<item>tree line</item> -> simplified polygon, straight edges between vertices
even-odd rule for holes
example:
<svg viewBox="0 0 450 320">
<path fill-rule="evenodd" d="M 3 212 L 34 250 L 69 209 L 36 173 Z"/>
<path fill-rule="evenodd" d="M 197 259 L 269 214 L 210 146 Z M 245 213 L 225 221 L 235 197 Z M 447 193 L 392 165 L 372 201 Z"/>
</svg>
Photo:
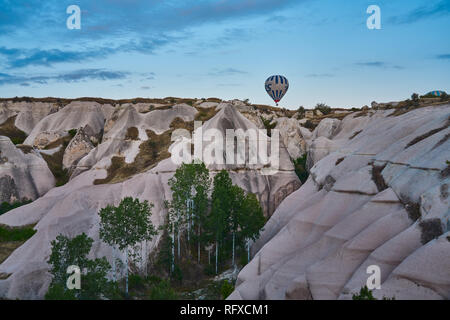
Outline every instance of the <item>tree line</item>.
<svg viewBox="0 0 450 320">
<path fill-rule="evenodd" d="M 227 170 L 222 170 L 211 180 L 209 171 L 203 163 L 181 164 L 169 182 L 172 193 L 172 200 L 165 202 L 168 213 L 166 223 L 157 230 L 150 220 L 154 204 L 129 197 L 123 199 L 118 206 L 109 205 L 98 212 L 100 220 L 99 235 L 101 240 L 113 249 L 112 267 L 105 257 L 93 259 L 88 258 L 94 240 L 85 234 L 70 238 L 60 234 L 51 243 L 51 254 L 48 261 L 52 278 L 46 299 L 116 299 L 128 296 L 129 262 L 137 263 L 147 258 L 146 253 L 143 258 L 140 253 L 142 248 L 146 248 L 146 242 L 151 240 L 161 232 L 168 235 L 169 245 L 167 264 L 169 275 L 174 275 L 182 259 L 197 260 L 198 265 L 205 261 L 205 252 L 208 252 L 208 265 L 211 264 L 212 251 L 215 259 L 215 273 L 219 273 L 219 259 L 231 258 L 232 265 L 236 267 L 236 250 L 245 248 L 249 251 L 250 241 L 257 239 L 265 222 L 265 217 L 256 196 L 233 184 Z M 82 282 L 80 289 L 70 290 L 68 285 L 70 280 L 68 272 L 69 266 L 78 266 Z M 117 271 L 126 284 L 124 290 L 120 289 Z M 117 258 L 118 252 L 125 256 L 125 262 Z"/>
</svg>

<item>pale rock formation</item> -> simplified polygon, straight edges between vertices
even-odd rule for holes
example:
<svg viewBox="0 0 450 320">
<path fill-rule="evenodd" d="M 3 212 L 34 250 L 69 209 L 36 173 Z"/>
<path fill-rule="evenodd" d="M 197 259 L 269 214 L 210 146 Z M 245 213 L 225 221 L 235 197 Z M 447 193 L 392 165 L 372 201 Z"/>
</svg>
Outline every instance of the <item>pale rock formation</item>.
<svg viewBox="0 0 450 320">
<path fill-rule="evenodd" d="M 337 132 L 341 121 L 337 119 L 329 118 L 324 118 L 315 129 L 313 133 L 313 138 L 315 139 L 319 137 L 323 137 L 328 139 L 332 139 Z"/>
<path fill-rule="evenodd" d="M 99 133 L 103 130 L 104 124 L 111 110 L 107 107 L 94 102 L 88 102 L 74 101 L 64 107 L 57 112 L 49 115 L 42 119 L 33 129 L 23 144 L 33 145 L 36 139 L 40 133 L 45 132 L 49 133 L 54 132 L 58 133 L 64 131 L 66 132 L 72 129 L 77 129 L 89 125 L 95 134 Z"/>
<path fill-rule="evenodd" d="M 84 128 L 80 128 L 76 134 L 66 147 L 63 158 L 63 168 L 68 169 L 75 165 L 79 160 L 90 152 L 94 147 L 89 137 L 85 132 Z"/>
<path fill-rule="evenodd" d="M 283 142 L 287 149 L 291 159 L 295 159 L 299 158 L 305 154 L 307 149 L 306 139 L 310 138 L 310 135 L 305 138 L 303 135 L 304 131 L 301 127 L 298 121 L 294 118 L 288 118 L 285 117 L 276 119 L 277 123 L 275 129 L 279 130 L 281 138 Z M 305 130 L 309 133 L 307 129 Z"/>
<path fill-rule="evenodd" d="M 372 115 L 354 118 L 353 114 L 346 117 L 330 141 L 334 143 L 333 149 L 312 167 L 310 177 L 306 183 L 282 202 L 266 225 L 261 237 L 252 247 L 253 260 L 239 273 L 236 290 L 229 299 L 349 299 L 365 285 L 369 276 L 366 272 L 368 266 L 377 265 L 381 271 L 381 290 L 373 290 L 376 298 L 417 299 L 450 299 L 450 255 L 448 186 L 450 182 L 446 160 L 450 157 L 449 125 L 450 105 L 417 109 L 396 117 L 391 117 L 392 110 L 378 111 Z M 437 225 L 433 232 L 423 226 L 431 222 Z M 380 173 L 372 171 L 375 166 L 381 167 Z"/>
<path fill-rule="evenodd" d="M 0 135 L 0 202 L 13 202 L 17 200 L 28 199 L 33 200 L 41 196 L 54 187 L 55 183 L 54 178 L 46 163 L 37 152 L 25 153 L 14 145 L 9 138 Z"/>
<path fill-rule="evenodd" d="M 98 235 L 99 221 L 98 211 L 109 204 L 117 204 L 127 195 L 154 203 L 152 222 L 157 227 L 163 225 L 166 215 L 164 201 L 172 199 L 168 181 L 173 175 L 177 167 L 170 158 L 159 162 L 154 168 L 131 177 L 127 180 L 116 184 L 94 185 L 93 180 L 105 178 L 109 159 L 122 148 L 124 156 L 132 152 L 132 147 L 125 147 L 123 137 L 128 127 L 137 127 L 140 133 L 148 129 L 160 133 L 168 130 L 173 119 L 179 117 L 187 121 L 192 121 L 197 111 L 190 106 L 181 105 L 174 110 L 156 110 L 143 115 L 128 107 L 118 113 L 118 117 L 106 132 L 102 143 L 79 161 L 78 166 L 83 162 L 88 164 L 85 170 L 72 178 L 66 185 L 52 189 L 39 199 L 28 205 L 12 210 L 0 217 L 0 223 L 12 226 L 21 226 L 35 224 L 36 234 L 17 249 L 0 265 L 0 273 L 10 275 L 6 280 L 0 280 L 0 297 L 27 299 L 43 298 L 51 279 L 48 270 L 47 260 L 51 250 L 50 242 L 60 233 L 70 236 L 75 236 L 83 232 L 94 239 L 91 257 L 106 257 L 112 259 L 112 249 L 101 242 Z M 243 166 L 210 165 L 211 174 L 215 175 L 222 168 L 228 169 L 233 182 L 239 185 L 249 192 L 255 193 L 260 200 L 266 214 L 270 215 L 283 200 L 301 185 L 295 174 L 285 147 L 280 144 L 280 165 L 278 174 L 271 176 L 261 175 L 262 166 L 247 167 Z M 222 105 L 221 111 L 203 125 L 203 129 L 214 128 L 225 134 L 225 129 L 257 129 L 256 125 L 240 114 L 232 105 Z M 143 256 L 146 257 L 158 246 L 160 235 L 151 242 L 143 244 Z M 176 140 L 169 150 L 173 150 L 178 142 Z"/>
<path fill-rule="evenodd" d="M 29 134 L 39 121 L 50 114 L 58 111 L 59 107 L 53 103 L 31 102 L 16 102 L 8 101 L 6 102 L 0 103 L 0 124 L 4 122 L 11 117 L 16 116 L 15 122 L 15 126 L 26 133 Z"/>
<path fill-rule="evenodd" d="M 44 149 L 46 148 L 53 143 L 57 142 L 57 141 L 66 136 L 68 136 L 68 132 L 64 131 L 44 131 L 37 134 L 33 142 L 32 141 L 32 146 L 37 148 L 40 149 Z"/>
</svg>

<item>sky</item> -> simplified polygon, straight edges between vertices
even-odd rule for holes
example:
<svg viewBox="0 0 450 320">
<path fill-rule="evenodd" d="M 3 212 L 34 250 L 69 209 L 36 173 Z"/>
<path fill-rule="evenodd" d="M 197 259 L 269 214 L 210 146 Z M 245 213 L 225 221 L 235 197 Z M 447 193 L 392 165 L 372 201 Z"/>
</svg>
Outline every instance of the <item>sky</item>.
<svg viewBox="0 0 450 320">
<path fill-rule="evenodd" d="M 166 97 L 240 99 L 249 99 L 252 103 L 275 105 L 264 89 L 264 82 L 269 76 L 280 74 L 289 79 L 291 87 L 279 106 L 296 110 L 300 105 L 310 109 L 320 102 L 338 108 L 360 107 L 374 101 L 383 102 L 403 100 L 410 97 L 413 92 L 424 94 L 432 90 L 450 91 L 450 0 L 353 0 L 347 1 L 325 0 L 50 0 L 43 1 L 0 0 L 0 97 L 28 96 L 39 97 L 51 96 L 73 98 L 86 96 L 119 99 L 138 97 L 161 98 Z M 77 5 L 81 10 L 81 29 L 69 29 L 66 23 L 70 15 L 66 11 L 70 5 Z M 381 29 L 368 29 L 366 21 L 371 15 L 366 12 L 370 4 L 380 7 Z"/>
</svg>

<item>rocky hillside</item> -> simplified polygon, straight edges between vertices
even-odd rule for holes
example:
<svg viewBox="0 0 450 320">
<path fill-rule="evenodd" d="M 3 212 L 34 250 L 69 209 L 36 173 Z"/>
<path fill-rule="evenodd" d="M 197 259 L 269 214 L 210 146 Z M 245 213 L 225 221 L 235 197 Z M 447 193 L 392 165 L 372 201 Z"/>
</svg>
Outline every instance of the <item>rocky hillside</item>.
<svg viewBox="0 0 450 320">
<path fill-rule="evenodd" d="M 117 204 L 127 195 L 151 202 L 155 205 L 152 217 L 155 227 L 164 223 L 166 212 L 164 201 L 172 197 L 167 183 L 177 168 L 170 158 L 170 151 L 180 142 L 171 140 L 172 131 L 179 129 L 194 130 L 194 120 L 204 121 L 203 129 L 217 129 L 225 136 L 226 129 L 255 129 L 260 125 L 243 116 L 238 110 L 247 106 L 241 102 L 216 102 L 199 100 L 188 103 L 163 104 L 129 103 L 114 106 L 91 101 L 72 101 L 64 106 L 57 107 L 35 124 L 22 144 L 14 145 L 7 136 L 2 136 L 2 162 L 0 166 L 1 192 L 5 201 L 28 198 L 36 201 L 0 216 L 0 226 L 15 227 L 33 226 L 37 232 L 27 241 L 12 252 L 0 265 L 0 297 L 25 299 L 42 298 L 46 292 L 50 279 L 46 262 L 50 253 L 50 242 L 60 233 L 70 236 L 75 236 L 83 232 L 95 240 L 92 255 L 111 257 L 111 249 L 100 242 L 98 236 L 99 210 L 109 204 Z M 223 168 L 228 169 L 234 183 L 257 195 L 266 215 L 270 216 L 286 196 L 298 189 L 301 184 L 294 170 L 291 158 L 284 145 L 280 144 L 280 169 L 278 175 L 268 176 L 261 174 L 262 167 L 249 167 L 245 165 L 212 165 L 208 168 L 213 175 Z M 6 121 L 21 112 L 14 101 L 3 105 L 2 112 L 11 116 Z M 147 243 L 145 251 L 148 257 L 157 246 L 160 238 L 156 237 L 152 243 Z M 252 114 L 256 120 L 260 112 L 255 107 Z M 20 183 L 21 188 L 10 188 Z"/>
<path fill-rule="evenodd" d="M 240 272 L 237 289 L 230 298 L 249 299 L 296 299 L 351 298 L 351 293 L 361 287 L 366 278 L 365 265 L 378 263 L 382 269 L 383 290 L 376 294 L 400 298 L 423 297 L 448 299 L 450 283 L 450 258 L 448 193 L 449 127 L 450 105 L 397 108 L 376 106 L 355 111 L 333 110 L 328 114 L 315 111 L 299 112 L 251 104 L 237 100 L 224 102 L 217 99 L 155 99 L 113 100 L 85 98 L 75 100 L 18 98 L 0 100 L 0 200 L 12 203 L 29 199 L 33 202 L 0 215 L 0 225 L 8 228 L 33 227 L 36 233 L 26 241 L 0 246 L 0 297 L 26 299 L 43 298 L 50 281 L 47 262 L 50 252 L 50 242 L 59 234 L 75 236 L 83 232 L 95 240 L 91 256 L 111 258 L 111 249 L 99 241 L 97 211 L 109 204 L 118 204 L 123 197 L 130 196 L 154 203 L 152 221 L 157 227 L 165 221 L 164 201 L 172 197 L 167 183 L 178 167 L 169 158 L 181 140 L 171 141 L 171 134 L 179 128 L 194 132 L 194 121 L 203 121 L 203 129 L 216 129 L 225 135 L 226 129 L 278 129 L 280 133 L 280 168 L 278 174 L 271 176 L 262 175 L 262 166 L 236 165 L 209 165 L 212 175 L 227 168 L 234 183 L 257 196 L 269 220 L 259 241 L 252 248 L 253 260 Z M 306 154 L 310 177 L 303 187 L 294 169 L 295 161 Z M 161 239 L 157 237 L 146 245 L 144 256 L 150 256 Z"/>
<path fill-rule="evenodd" d="M 302 187 L 284 200 L 269 220 L 261 237 L 253 247 L 254 258 L 239 274 L 236 289 L 229 299 L 350 299 L 364 287 L 369 276 L 366 272 L 368 266 L 375 265 L 381 268 L 381 290 L 374 290 L 374 298 L 417 299 L 450 299 L 450 208 L 449 204 L 450 164 L 450 104 L 438 106 L 418 108 L 403 113 L 396 110 L 369 110 L 349 115 L 342 120 L 323 120 L 315 130 L 308 151 L 308 161 L 311 167 L 309 179 Z"/>
</svg>

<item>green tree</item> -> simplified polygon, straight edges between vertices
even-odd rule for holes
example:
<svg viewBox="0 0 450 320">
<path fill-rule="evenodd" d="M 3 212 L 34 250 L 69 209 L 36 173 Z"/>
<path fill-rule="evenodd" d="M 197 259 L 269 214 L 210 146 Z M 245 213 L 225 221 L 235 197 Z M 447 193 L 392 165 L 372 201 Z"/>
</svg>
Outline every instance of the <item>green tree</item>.
<svg viewBox="0 0 450 320">
<path fill-rule="evenodd" d="M 184 163 L 177 169 L 175 175 L 168 181 L 172 191 L 172 201 L 168 203 L 169 213 L 168 221 L 172 230 L 172 239 L 174 244 L 175 233 L 177 233 L 178 241 L 178 259 L 180 259 L 180 236 L 183 231 L 187 232 L 188 248 L 191 240 L 191 231 L 194 227 L 193 237 L 197 242 L 197 251 L 198 261 L 200 261 L 201 246 L 205 238 L 202 234 L 202 230 L 206 220 L 206 216 L 209 204 L 208 195 L 210 191 L 211 181 L 209 175 L 209 171 L 204 163 L 193 162 L 189 164 Z"/>
<path fill-rule="evenodd" d="M 230 192 L 232 188 L 232 182 L 227 171 L 226 170 L 222 170 L 214 177 L 211 204 L 212 202 L 211 209 L 208 219 L 208 230 L 210 235 L 210 239 L 215 242 L 216 258 L 216 274 L 218 271 L 218 263 L 219 247 L 224 241 L 225 236 L 229 234 L 230 209 L 232 204 L 232 200 Z"/>
<path fill-rule="evenodd" d="M 51 266 L 50 271 L 53 277 L 48 291 L 46 295 L 46 299 L 53 300 L 72 300 L 76 299 L 85 300 L 95 300 L 105 298 L 112 298 L 116 297 L 116 287 L 115 283 L 108 280 L 107 275 L 110 270 L 110 266 L 105 257 L 92 260 L 87 258 L 92 246 L 93 240 L 84 233 L 73 238 L 69 238 L 60 234 L 51 243 L 52 249 L 48 262 Z M 67 273 L 68 267 L 73 265 L 76 266 L 81 270 L 81 288 L 70 290 L 65 286 L 69 275 Z"/>
<path fill-rule="evenodd" d="M 266 222 L 263 211 L 257 198 L 255 194 L 249 193 L 245 196 L 242 204 L 240 218 L 241 218 L 240 225 L 241 230 L 240 233 L 240 239 L 247 241 L 254 241 L 258 239 L 261 233 Z M 247 243 L 248 255 L 250 247 Z"/>
<path fill-rule="evenodd" d="M 302 106 L 300 106 L 297 111 L 298 113 L 298 119 L 303 119 L 305 116 L 306 111 L 304 107 Z"/>
<path fill-rule="evenodd" d="M 150 241 L 157 233 L 150 219 L 153 204 L 149 204 L 148 201 L 141 202 L 137 199 L 126 196 L 117 207 L 109 205 L 105 208 L 101 209 L 99 213 L 100 217 L 100 237 L 104 242 L 113 247 L 113 249 L 117 248 L 121 251 L 125 251 L 125 291 L 128 296 L 128 263 L 129 249 L 144 241 Z"/>
<path fill-rule="evenodd" d="M 265 222 L 265 220 L 262 209 L 255 195 L 250 193 L 246 194 L 242 188 L 232 184 L 232 181 L 227 171 L 223 170 L 214 178 L 214 187 L 212 195 L 212 207 L 210 215 L 210 231 L 214 236 L 216 248 L 216 274 L 217 272 L 217 265 L 218 249 L 220 243 L 224 244 L 227 238 L 231 235 L 232 247 L 232 264 L 235 265 L 235 257 L 236 247 L 242 247 L 247 240 L 255 240 L 258 236 Z"/>
</svg>

